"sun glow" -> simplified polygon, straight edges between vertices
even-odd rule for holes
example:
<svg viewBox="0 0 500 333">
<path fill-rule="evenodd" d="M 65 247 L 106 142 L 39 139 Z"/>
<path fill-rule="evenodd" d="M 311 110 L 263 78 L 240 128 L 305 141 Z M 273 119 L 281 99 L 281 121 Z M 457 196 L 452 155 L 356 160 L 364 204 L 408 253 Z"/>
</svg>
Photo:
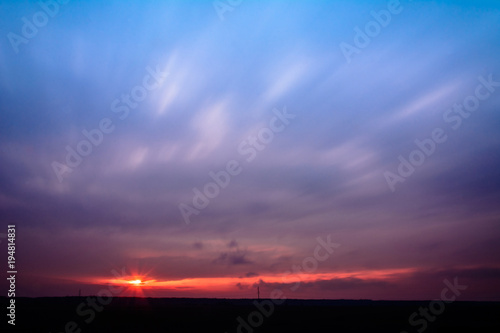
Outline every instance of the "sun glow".
<svg viewBox="0 0 500 333">
<path fill-rule="evenodd" d="M 268 283 L 281 283 L 312 282 L 320 280 L 343 279 L 382 280 L 390 280 L 402 275 L 410 274 L 415 271 L 412 267 L 402 269 L 370 270 L 343 272 L 327 272 L 307 274 L 279 274 L 261 275 L 254 277 L 207 277 L 189 278 L 170 280 L 160 280 L 148 278 L 144 275 L 135 276 L 131 276 L 127 279 L 107 279 L 98 282 L 103 283 L 109 283 L 117 285 L 128 285 L 132 287 L 142 287 L 132 289 L 152 289 L 150 288 L 194 290 L 203 286 L 202 289 L 223 290 L 232 290 L 237 283 L 250 286 L 262 280 Z"/>
<path fill-rule="evenodd" d="M 136 286 L 139 286 L 144 283 L 139 279 L 137 279 L 135 280 L 129 281 L 129 283 Z"/>
<path fill-rule="evenodd" d="M 222 293 L 238 293 L 247 292 L 254 289 L 254 286 L 262 283 L 275 284 L 281 284 L 284 286 L 290 286 L 299 283 L 311 283 L 320 281 L 339 280 L 346 280 L 387 281 L 398 280 L 414 273 L 415 268 L 399 268 L 397 269 L 367 270 L 339 271 L 331 272 L 319 272 L 295 274 L 289 272 L 274 274 L 261 274 L 257 276 L 230 276 L 200 277 L 169 279 L 159 279 L 156 275 L 154 280 L 151 272 L 135 272 L 127 276 L 110 279 L 108 278 L 93 278 L 91 282 L 97 284 L 109 284 L 115 286 L 122 286 L 125 288 L 120 289 L 120 295 L 137 297 L 158 296 L 159 293 L 173 295 L 190 295 L 208 293 L 213 293 L 219 295 Z"/>
</svg>

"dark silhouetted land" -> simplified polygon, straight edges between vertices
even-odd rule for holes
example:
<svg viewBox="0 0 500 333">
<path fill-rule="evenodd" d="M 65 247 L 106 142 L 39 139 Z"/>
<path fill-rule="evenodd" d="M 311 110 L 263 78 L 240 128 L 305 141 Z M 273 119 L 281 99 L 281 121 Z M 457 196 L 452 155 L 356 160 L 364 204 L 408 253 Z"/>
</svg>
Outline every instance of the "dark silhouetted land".
<svg viewBox="0 0 500 333">
<path fill-rule="evenodd" d="M 308 300 L 286 300 L 282 305 L 276 305 L 272 311 L 266 300 L 260 300 L 264 310 L 260 310 L 253 304 L 254 300 L 215 299 L 153 298 L 115 298 L 108 304 L 101 307 L 99 303 L 92 304 L 86 297 L 61 297 L 57 298 L 16 298 L 16 326 L 14 330 L 9 324 L 7 332 L 69 332 L 73 333 L 84 332 L 150 333 L 157 332 L 189 333 L 204 332 L 233 333 L 268 332 L 273 333 L 288 332 L 385 332 L 416 332 L 424 327 L 424 318 L 418 314 L 413 320 L 420 322 L 412 327 L 409 322 L 409 317 L 420 308 L 428 308 L 430 301 Z M 500 302 L 457 302 L 447 304 L 443 312 L 435 317 L 429 311 L 432 321 L 425 319 L 427 326 L 424 332 L 500 332 Z M 3 324 L 5 328 L 7 317 L 3 314 Z M 7 299 L 2 297 L 2 304 L 7 304 Z"/>
</svg>

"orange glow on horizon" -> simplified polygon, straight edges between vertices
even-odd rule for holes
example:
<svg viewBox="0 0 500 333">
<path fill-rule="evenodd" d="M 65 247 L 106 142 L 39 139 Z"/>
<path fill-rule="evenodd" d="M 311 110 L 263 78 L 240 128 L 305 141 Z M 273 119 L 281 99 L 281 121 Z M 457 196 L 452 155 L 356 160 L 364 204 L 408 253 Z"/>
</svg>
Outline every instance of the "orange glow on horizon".
<svg viewBox="0 0 500 333">
<path fill-rule="evenodd" d="M 122 279 L 97 278 L 86 281 L 95 284 L 106 284 L 127 286 L 140 287 L 140 289 L 162 289 L 196 291 L 231 291 L 235 289 L 237 284 L 241 286 L 247 286 L 250 290 L 254 284 L 265 283 L 289 284 L 299 282 L 305 283 L 323 280 L 342 279 L 383 280 L 389 280 L 398 279 L 405 275 L 415 272 L 418 269 L 412 268 L 404 268 L 402 269 L 368 270 L 345 272 L 313 273 L 298 272 L 298 273 L 287 272 L 279 274 L 275 274 L 261 275 L 253 277 L 201 277 L 170 280 L 147 279 L 147 276 L 137 276 L 137 275 Z"/>
</svg>

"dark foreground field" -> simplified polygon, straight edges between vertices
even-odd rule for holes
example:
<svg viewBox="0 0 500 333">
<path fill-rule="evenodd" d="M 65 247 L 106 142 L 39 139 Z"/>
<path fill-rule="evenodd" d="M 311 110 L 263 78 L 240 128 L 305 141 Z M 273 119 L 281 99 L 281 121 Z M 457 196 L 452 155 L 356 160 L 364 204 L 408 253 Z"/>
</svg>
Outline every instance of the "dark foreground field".
<svg viewBox="0 0 500 333">
<path fill-rule="evenodd" d="M 208 299 L 113 298 L 109 304 L 101 306 L 99 302 L 94 303 L 86 297 L 62 297 L 60 298 L 16 298 L 16 326 L 7 325 L 7 332 L 45 332 L 60 333 L 96 332 L 117 333 L 138 332 L 142 333 L 159 332 L 179 332 L 192 333 L 199 332 L 240 333 L 261 332 L 365 332 L 417 332 L 427 326 L 424 332 L 500 332 L 500 303 L 464 302 L 457 302 L 445 305 L 444 310 L 435 303 L 434 316 L 429 309 L 427 319 L 421 314 L 415 315 L 413 327 L 409 322 L 409 317 L 421 308 L 424 312 L 429 306 L 429 302 L 401 301 L 289 300 L 272 308 L 267 300 L 260 300 L 261 310 L 253 304 L 254 300 Z M 7 304 L 7 298 L 1 297 L 2 305 Z M 2 313 L 4 327 L 8 318 Z"/>
</svg>

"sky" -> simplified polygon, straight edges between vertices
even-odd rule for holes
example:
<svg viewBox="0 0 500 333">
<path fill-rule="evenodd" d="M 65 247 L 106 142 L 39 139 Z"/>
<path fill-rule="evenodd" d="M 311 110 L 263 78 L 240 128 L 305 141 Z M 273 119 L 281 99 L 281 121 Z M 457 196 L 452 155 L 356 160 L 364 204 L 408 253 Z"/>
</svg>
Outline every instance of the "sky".
<svg viewBox="0 0 500 333">
<path fill-rule="evenodd" d="M 7 225 L 16 224 L 17 296 L 39 297 L 95 294 L 115 286 L 114 296 L 254 298 L 258 286 L 262 297 L 268 298 L 278 289 L 286 298 L 411 300 L 438 299 L 448 280 L 466 286 L 459 300 L 500 300 L 500 131 L 500 4 L 496 1 L 112 1 L 71 1 L 65 2 L 1 1 L 0 92 L 0 235 L 3 262 L 7 261 L 6 239 Z"/>
</svg>

